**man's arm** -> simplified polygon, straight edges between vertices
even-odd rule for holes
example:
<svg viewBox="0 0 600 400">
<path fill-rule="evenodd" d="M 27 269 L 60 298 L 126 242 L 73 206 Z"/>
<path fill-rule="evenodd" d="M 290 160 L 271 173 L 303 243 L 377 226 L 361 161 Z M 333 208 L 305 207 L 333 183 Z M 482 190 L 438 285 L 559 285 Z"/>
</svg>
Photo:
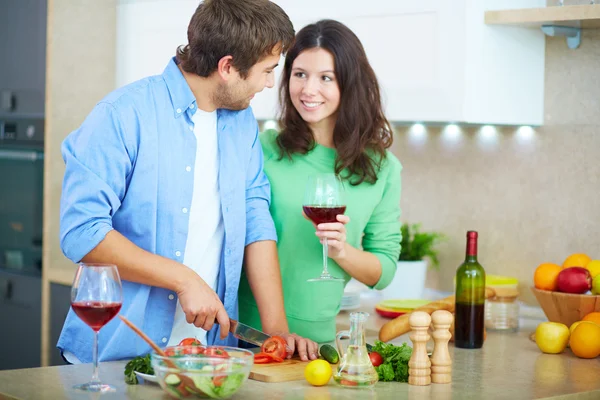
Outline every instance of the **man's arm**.
<svg viewBox="0 0 600 400">
<path fill-rule="evenodd" d="M 115 230 L 111 230 L 99 244 L 83 258 L 82 262 L 97 263 L 107 263 L 117 265 L 121 279 L 171 290 L 177 293 L 182 308 L 185 314 L 187 322 L 208 331 L 212 328 L 215 320 L 219 321 L 221 338 L 225 338 L 229 331 L 229 318 L 218 296 L 199 275 L 186 266 L 178 262 L 146 251 L 137 246 Z"/>
</svg>

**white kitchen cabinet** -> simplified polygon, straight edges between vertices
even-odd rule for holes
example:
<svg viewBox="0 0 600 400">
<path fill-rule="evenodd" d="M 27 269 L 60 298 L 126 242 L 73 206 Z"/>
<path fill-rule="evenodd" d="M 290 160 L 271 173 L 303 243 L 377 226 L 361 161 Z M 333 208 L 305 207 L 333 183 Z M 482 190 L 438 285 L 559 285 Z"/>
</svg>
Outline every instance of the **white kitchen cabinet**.
<svg viewBox="0 0 600 400">
<path fill-rule="evenodd" d="M 380 82 L 388 119 L 398 122 L 449 122 L 482 124 L 541 125 L 543 121 L 544 59 L 545 37 L 539 29 L 484 25 L 485 10 L 545 6 L 545 0 L 372 0 L 368 2 L 353 0 L 273 0 L 289 14 L 296 30 L 321 18 L 332 18 L 347 24 L 360 38 Z M 118 8 L 117 57 L 117 83 L 122 84 L 152 73 L 160 73 L 177 45 L 184 43 L 187 23 L 198 1 L 193 0 L 147 1 L 121 0 Z M 257 119 L 271 119 L 276 117 L 279 80 L 284 59 L 276 70 L 276 87 L 257 94 L 251 103 Z"/>
</svg>

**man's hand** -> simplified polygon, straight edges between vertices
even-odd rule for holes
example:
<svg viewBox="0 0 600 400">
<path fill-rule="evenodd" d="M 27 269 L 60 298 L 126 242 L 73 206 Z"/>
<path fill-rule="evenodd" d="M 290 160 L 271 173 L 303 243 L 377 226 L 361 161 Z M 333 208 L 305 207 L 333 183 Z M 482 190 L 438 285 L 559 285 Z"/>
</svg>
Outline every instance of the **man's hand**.
<svg viewBox="0 0 600 400">
<path fill-rule="evenodd" d="M 185 313 L 187 322 L 203 329 L 208 332 L 216 321 L 220 326 L 220 335 L 221 339 L 225 339 L 229 333 L 230 324 L 228 315 L 224 307 L 217 294 L 194 272 L 177 291 L 178 298 L 183 311 Z"/>
<path fill-rule="evenodd" d="M 313 341 L 299 336 L 295 334 L 287 333 L 273 333 L 272 336 L 276 335 L 281 337 L 286 340 L 288 349 L 287 359 L 291 358 L 296 351 L 302 361 L 314 360 L 318 358 L 318 344 Z"/>
</svg>

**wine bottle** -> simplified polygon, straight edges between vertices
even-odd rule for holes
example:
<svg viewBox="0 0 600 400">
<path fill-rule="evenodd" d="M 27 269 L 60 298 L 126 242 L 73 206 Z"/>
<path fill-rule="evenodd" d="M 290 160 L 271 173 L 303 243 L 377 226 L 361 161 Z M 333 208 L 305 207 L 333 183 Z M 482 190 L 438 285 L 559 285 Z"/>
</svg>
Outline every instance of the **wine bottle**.
<svg viewBox="0 0 600 400">
<path fill-rule="evenodd" d="M 465 261 L 458 267 L 456 275 L 455 302 L 455 346 L 459 348 L 472 349 L 482 348 L 484 339 L 484 317 L 485 295 L 485 270 L 479 263 L 477 259 L 477 245 L 478 233 L 475 231 L 467 231 L 467 237 L 466 254 Z"/>
</svg>

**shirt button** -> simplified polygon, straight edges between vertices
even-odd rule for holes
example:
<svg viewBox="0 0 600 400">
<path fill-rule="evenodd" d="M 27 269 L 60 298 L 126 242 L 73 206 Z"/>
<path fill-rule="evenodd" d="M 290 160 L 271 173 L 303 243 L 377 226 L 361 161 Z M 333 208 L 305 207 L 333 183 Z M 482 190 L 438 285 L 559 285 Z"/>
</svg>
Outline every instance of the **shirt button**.
<svg viewBox="0 0 600 400">
<path fill-rule="evenodd" d="M 191 167 L 190 166 L 186 166 L 186 171 L 189 172 L 191 171 Z"/>
<path fill-rule="evenodd" d="M 174 295 L 173 294 L 169 294 L 168 297 L 169 300 L 173 300 L 174 299 Z"/>
<path fill-rule="evenodd" d="M 181 256 L 181 252 L 180 251 L 176 251 L 175 254 L 178 258 L 179 257 Z"/>
<path fill-rule="evenodd" d="M 161 339 L 162 343 L 166 343 L 167 342 L 167 338 L 165 337 L 164 337 Z"/>
<path fill-rule="evenodd" d="M 194 109 L 195 105 L 194 107 L 194 104 L 192 104 L 188 107 L 191 109 Z"/>
<path fill-rule="evenodd" d="M 189 127 L 190 131 L 193 131 L 194 129 L 194 127 L 190 125 Z"/>
<path fill-rule="evenodd" d="M 188 209 L 187 208 L 183 208 L 182 211 L 184 214 L 188 212 Z"/>
<path fill-rule="evenodd" d="M 179 107 L 176 111 L 179 115 L 182 111 Z"/>
</svg>

